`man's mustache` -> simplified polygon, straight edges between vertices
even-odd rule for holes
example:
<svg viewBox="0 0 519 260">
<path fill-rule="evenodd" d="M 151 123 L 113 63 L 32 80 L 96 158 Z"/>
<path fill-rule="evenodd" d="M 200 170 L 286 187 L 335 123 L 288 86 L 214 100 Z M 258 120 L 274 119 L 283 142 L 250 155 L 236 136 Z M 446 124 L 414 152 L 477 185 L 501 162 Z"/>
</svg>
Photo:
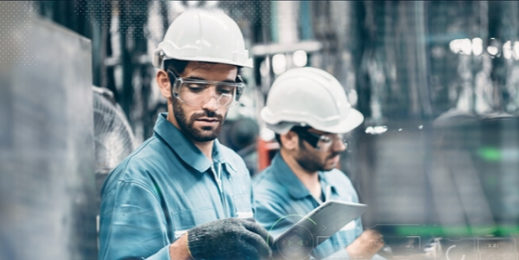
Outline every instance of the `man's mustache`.
<svg viewBox="0 0 519 260">
<path fill-rule="evenodd" d="M 342 154 L 339 152 L 334 152 L 331 154 L 330 155 L 328 158 L 329 159 L 331 159 L 335 157 L 336 156 Z"/>
<path fill-rule="evenodd" d="M 202 118 L 207 118 L 214 119 L 219 121 L 223 121 L 223 115 L 221 115 L 211 111 L 205 111 L 203 112 L 195 113 L 191 116 L 191 120 L 196 120 Z"/>
</svg>

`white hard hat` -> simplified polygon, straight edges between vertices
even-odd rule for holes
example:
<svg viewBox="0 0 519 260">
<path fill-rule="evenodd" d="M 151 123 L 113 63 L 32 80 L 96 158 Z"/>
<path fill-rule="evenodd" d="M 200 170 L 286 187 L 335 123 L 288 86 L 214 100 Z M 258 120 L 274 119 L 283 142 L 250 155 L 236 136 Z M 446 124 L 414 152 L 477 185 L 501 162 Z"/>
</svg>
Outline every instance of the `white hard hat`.
<svg viewBox="0 0 519 260">
<path fill-rule="evenodd" d="M 162 68 L 164 59 L 172 59 L 220 63 L 248 67 L 252 67 L 252 60 L 249 56 L 249 52 L 245 48 L 244 40 L 241 32 L 235 21 L 221 11 L 215 10 L 189 9 L 176 18 L 169 27 L 162 42 L 158 46 L 154 53 L 153 63 L 155 67 Z"/>
<path fill-rule="evenodd" d="M 362 114 L 353 108 L 348 101 L 343 88 L 339 82 L 330 74 L 322 70 L 315 68 L 307 67 L 292 69 L 279 76 L 274 82 L 268 94 L 266 106 L 262 109 L 261 114 L 262 119 L 266 122 L 268 128 L 279 134 L 283 134 L 287 132 L 295 125 L 309 126 L 318 130 L 331 133 L 345 133 L 350 131 L 361 124 L 363 120 Z"/>
</svg>

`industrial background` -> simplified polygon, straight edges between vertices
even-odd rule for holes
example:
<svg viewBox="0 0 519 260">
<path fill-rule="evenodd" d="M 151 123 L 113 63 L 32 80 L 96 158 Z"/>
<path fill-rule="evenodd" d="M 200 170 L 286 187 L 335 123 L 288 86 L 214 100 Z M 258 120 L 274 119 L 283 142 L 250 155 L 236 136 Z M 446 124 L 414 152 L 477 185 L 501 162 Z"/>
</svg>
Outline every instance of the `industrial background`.
<svg viewBox="0 0 519 260">
<path fill-rule="evenodd" d="M 109 1 L 76 0 L 72 1 L 0 1 L 0 214 L 0 259 L 97 259 L 97 210 L 99 206 L 99 189 L 110 170 L 141 142 L 150 136 L 158 113 L 167 109 L 155 83 L 155 72 L 150 57 L 172 20 L 185 9 L 195 7 L 221 9 L 238 22 L 254 58 L 254 68 L 242 70 L 248 87 L 239 105 L 230 112 L 219 139 L 245 158 L 252 175 L 258 174 L 269 162 L 276 148 L 272 133 L 265 128 L 258 115 L 270 86 L 276 76 L 290 68 L 306 66 L 319 67 L 335 75 L 344 86 L 349 99 L 367 119 L 353 134 L 350 145 L 341 160 L 341 167 L 352 180 L 362 201 L 370 206 L 363 218 L 365 227 L 376 227 L 382 232 L 395 255 L 426 254 L 431 244 L 436 243 L 436 259 L 519 259 L 519 79 L 519 2 L 511 1 L 195 1 Z"/>
</svg>

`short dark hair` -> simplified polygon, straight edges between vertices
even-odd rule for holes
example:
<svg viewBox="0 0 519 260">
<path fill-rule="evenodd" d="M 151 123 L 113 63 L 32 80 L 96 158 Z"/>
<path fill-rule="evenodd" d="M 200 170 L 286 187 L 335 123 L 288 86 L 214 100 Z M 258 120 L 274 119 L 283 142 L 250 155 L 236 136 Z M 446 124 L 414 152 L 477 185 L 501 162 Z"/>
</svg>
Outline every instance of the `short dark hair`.
<svg viewBox="0 0 519 260">
<path fill-rule="evenodd" d="M 288 131 L 292 131 L 295 132 L 299 137 L 299 131 L 303 131 L 311 127 L 304 127 L 296 125 L 289 129 L 291 130 Z M 275 140 L 280 144 L 278 145 L 282 146 L 281 138 L 279 133 L 275 133 Z M 303 139 L 301 138 L 299 138 L 298 142 L 301 147 L 303 144 Z"/>
<path fill-rule="evenodd" d="M 189 61 L 173 59 L 169 59 L 164 61 L 164 68 L 166 71 L 170 70 L 177 74 L 177 75 L 181 75 L 183 73 L 189 62 Z"/>
</svg>

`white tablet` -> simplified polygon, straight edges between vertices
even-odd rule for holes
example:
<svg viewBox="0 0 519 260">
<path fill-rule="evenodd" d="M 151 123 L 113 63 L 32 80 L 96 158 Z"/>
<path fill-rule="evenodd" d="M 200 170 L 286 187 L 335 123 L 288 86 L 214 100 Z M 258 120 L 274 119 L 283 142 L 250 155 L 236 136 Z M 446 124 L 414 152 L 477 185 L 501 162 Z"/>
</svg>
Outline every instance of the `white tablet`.
<svg viewBox="0 0 519 260">
<path fill-rule="evenodd" d="M 291 227 L 280 235 L 274 241 L 274 249 L 279 254 L 292 257 L 308 255 L 311 250 L 338 231 L 351 221 L 360 216 L 367 208 L 367 204 L 353 203 L 329 200 L 310 212 Z"/>
</svg>

